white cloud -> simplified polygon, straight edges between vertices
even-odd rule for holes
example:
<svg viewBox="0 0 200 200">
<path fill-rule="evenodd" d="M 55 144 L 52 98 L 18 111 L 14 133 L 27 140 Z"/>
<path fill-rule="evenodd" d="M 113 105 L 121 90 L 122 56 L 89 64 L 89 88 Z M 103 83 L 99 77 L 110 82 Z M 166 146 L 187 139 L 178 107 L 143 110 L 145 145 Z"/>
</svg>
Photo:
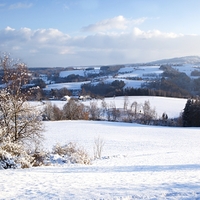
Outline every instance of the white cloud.
<svg viewBox="0 0 200 200">
<path fill-rule="evenodd" d="M 9 9 L 26 9 L 32 7 L 33 4 L 32 3 L 26 4 L 28 3 L 24 3 L 18 2 L 20 3 L 11 4 L 9 7 Z"/>
<path fill-rule="evenodd" d="M 65 43 L 70 37 L 69 35 L 63 33 L 56 29 L 37 29 L 39 30 L 32 31 L 31 35 L 31 39 L 35 41 L 36 43 L 40 43 L 41 46 L 42 44 L 42 43 L 47 45 L 48 43 L 48 45 L 53 44 L 61 45 Z"/>
<path fill-rule="evenodd" d="M 183 36 L 183 34 L 177 34 L 170 32 L 172 33 L 165 33 L 158 30 L 151 30 L 146 32 L 139 29 L 140 28 L 135 27 L 133 30 L 133 34 L 137 37 L 144 38 L 148 39 L 146 38 L 158 37 L 171 38 L 175 38 Z"/>
<path fill-rule="evenodd" d="M 131 19 L 127 19 L 121 15 L 110 19 L 103 20 L 94 24 L 89 25 L 82 28 L 82 31 L 91 32 L 102 32 L 112 30 L 125 30 L 130 26 L 137 25 L 143 23 L 147 18 Z"/>
<path fill-rule="evenodd" d="M 104 33 L 92 34 L 85 36 L 76 37 L 70 36 L 56 29 L 42 29 L 32 30 L 28 28 L 22 28 L 18 30 L 8 27 L 0 31 L 0 51 L 8 52 L 19 58 L 23 59 L 30 67 L 45 66 L 63 66 L 65 67 L 70 65 L 113 64 L 144 62 L 165 58 L 189 55 L 197 55 L 200 51 L 200 35 L 184 35 L 172 33 L 164 33 L 158 30 L 154 30 L 144 31 L 138 28 L 134 28 L 132 31 L 120 33 Z"/>
<path fill-rule="evenodd" d="M 16 30 L 8 26 L 4 29 L 7 31 L 13 31 Z"/>
</svg>

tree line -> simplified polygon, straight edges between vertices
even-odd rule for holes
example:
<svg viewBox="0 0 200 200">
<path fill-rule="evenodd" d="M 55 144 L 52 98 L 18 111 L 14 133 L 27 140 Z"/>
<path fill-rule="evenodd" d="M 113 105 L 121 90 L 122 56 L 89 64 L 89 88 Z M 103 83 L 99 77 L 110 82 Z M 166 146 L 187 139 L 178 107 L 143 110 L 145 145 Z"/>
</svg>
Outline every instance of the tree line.
<svg viewBox="0 0 200 200">
<path fill-rule="evenodd" d="M 169 117 L 164 112 L 162 116 L 158 116 L 156 110 L 151 106 L 149 101 L 145 101 L 144 103 L 139 103 L 135 101 L 131 103 L 126 95 L 124 98 L 122 109 L 117 107 L 114 100 L 106 103 L 105 99 L 90 100 L 89 105 L 85 105 L 79 101 L 74 99 L 70 99 L 63 107 L 58 107 L 57 105 L 47 101 L 45 104 L 43 114 L 43 120 L 50 120 L 54 121 L 59 120 L 99 120 L 119 122 L 138 123 L 149 125 L 156 125 L 181 126 L 177 122 L 167 118 Z"/>
</svg>

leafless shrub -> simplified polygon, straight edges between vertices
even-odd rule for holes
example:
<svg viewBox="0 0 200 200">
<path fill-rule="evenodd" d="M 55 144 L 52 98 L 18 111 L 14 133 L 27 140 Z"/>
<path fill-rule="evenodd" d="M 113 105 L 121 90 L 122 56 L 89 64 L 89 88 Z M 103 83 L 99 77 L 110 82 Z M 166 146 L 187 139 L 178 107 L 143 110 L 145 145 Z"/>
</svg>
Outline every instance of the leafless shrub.
<svg viewBox="0 0 200 200">
<path fill-rule="evenodd" d="M 94 142 L 94 148 L 93 146 L 94 154 L 94 159 L 100 159 L 102 155 L 102 151 L 105 144 L 104 140 L 101 138 L 99 137 L 95 139 Z"/>
</svg>

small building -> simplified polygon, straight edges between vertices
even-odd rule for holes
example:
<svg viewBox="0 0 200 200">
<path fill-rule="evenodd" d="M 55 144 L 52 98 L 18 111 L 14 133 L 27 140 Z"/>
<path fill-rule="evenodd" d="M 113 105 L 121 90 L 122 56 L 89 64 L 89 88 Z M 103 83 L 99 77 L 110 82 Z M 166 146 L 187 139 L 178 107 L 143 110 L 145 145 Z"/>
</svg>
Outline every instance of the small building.
<svg viewBox="0 0 200 200">
<path fill-rule="evenodd" d="M 67 95 L 63 97 L 62 96 L 61 101 L 68 101 L 72 98 L 71 97 Z"/>
<path fill-rule="evenodd" d="M 88 95 L 84 96 L 79 96 L 79 98 L 77 99 L 84 101 L 93 99 Z"/>
</svg>

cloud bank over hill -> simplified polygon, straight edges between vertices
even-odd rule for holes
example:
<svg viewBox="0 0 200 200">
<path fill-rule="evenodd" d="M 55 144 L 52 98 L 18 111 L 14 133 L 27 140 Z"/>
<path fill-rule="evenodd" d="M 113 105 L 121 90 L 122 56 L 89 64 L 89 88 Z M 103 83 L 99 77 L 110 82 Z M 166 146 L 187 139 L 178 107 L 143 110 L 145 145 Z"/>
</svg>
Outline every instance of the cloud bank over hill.
<svg viewBox="0 0 200 200">
<path fill-rule="evenodd" d="M 0 30 L 0 50 L 3 52 L 8 52 L 19 58 L 23 59 L 30 67 L 52 67 L 61 66 L 66 67 L 70 65 L 95 65 L 116 64 L 120 64 L 140 62 L 147 62 L 159 59 L 184 56 L 189 55 L 197 55 L 200 50 L 199 41 L 200 43 L 200 35 L 185 35 L 180 33 L 164 32 L 155 29 L 146 31 L 137 27 L 149 18 L 128 19 L 121 15 L 116 17 L 99 21 L 99 22 L 82 27 L 76 35 L 69 34 L 53 28 L 45 29 L 33 29 L 26 27 L 20 29 L 16 29 L 9 26 Z M 19 7 L 24 5 L 15 5 Z"/>
</svg>

